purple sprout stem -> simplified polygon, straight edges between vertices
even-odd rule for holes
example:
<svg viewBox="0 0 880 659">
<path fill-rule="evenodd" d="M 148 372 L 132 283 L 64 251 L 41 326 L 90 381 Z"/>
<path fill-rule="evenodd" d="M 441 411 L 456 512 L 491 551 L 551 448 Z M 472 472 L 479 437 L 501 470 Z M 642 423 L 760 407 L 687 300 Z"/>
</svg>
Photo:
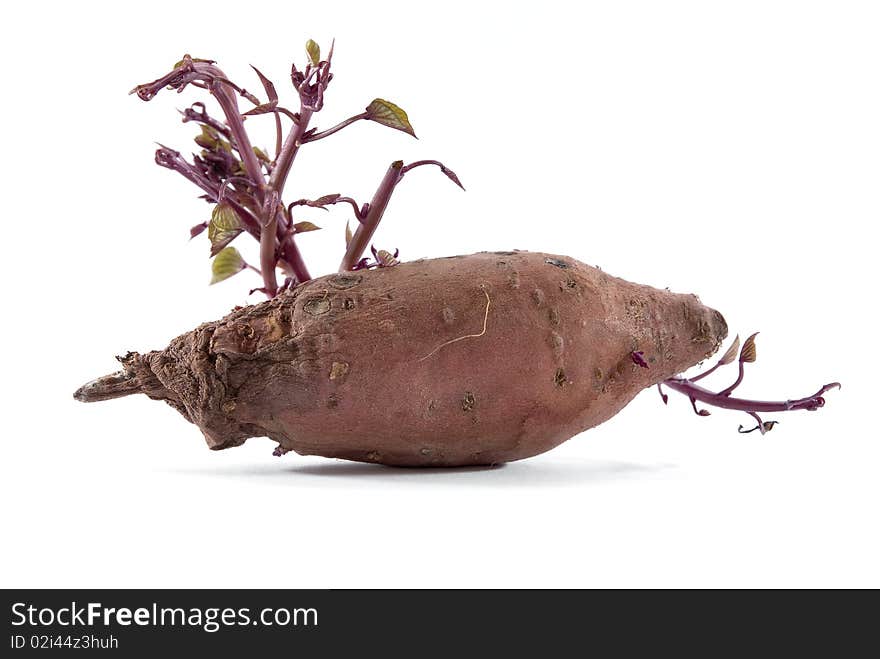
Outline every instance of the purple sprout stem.
<svg viewBox="0 0 880 659">
<path fill-rule="evenodd" d="M 370 241 L 386 209 L 396 185 L 402 177 L 405 169 L 403 162 L 398 160 L 391 163 L 379 185 L 369 205 L 369 210 L 359 225 L 348 245 L 339 267 L 339 271 L 348 271 L 354 268 Z"/>
<path fill-rule="evenodd" d="M 228 128 L 242 161 L 243 167 L 256 188 L 256 199 L 260 204 L 264 201 L 267 186 L 261 164 L 254 151 L 240 112 L 234 91 L 252 100 L 256 100 L 229 80 L 220 68 L 209 62 L 194 61 L 187 57 L 184 64 L 151 83 L 139 86 L 134 90 L 142 100 L 151 100 L 164 86 L 171 85 L 182 91 L 187 84 L 203 83 L 217 100 L 225 116 Z M 261 216 L 258 220 L 260 232 L 262 274 L 267 294 L 271 298 L 277 290 L 275 267 L 277 260 L 277 232 L 287 230 L 277 222 L 277 203 L 263 205 Z M 286 177 L 300 143 L 299 139 L 307 124 L 311 113 L 304 110 L 299 121 L 294 127 L 281 151 L 278 164 L 270 177 L 269 188 L 280 196 Z M 310 277 L 291 235 L 285 242 L 282 253 L 301 282 Z M 265 257 L 271 253 L 275 259 L 271 267 L 266 267 Z"/>
<path fill-rule="evenodd" d="M 302 144 L 302 137 L 313 114 L 312 110 L 302 106 L 298 119 L 283 144 L 276 160 L 275 166 L 269 178 L 268 187 L 280 197 L 293 162 Z M 280 222 L 276 222 L 277 210 L 271 222 L 280 240 L 280 251 L 283 257 L 291 266 L 293 274 L 301 282 L 308 281 L 311 277 L 296 243 L 293 232 L 289 231 L 284 219 Z"/>
<path fill-rule="evenodd" d="M 329 136 L 341 130 L 351 124 L 363 119 L 367 119 L 370 113 L 364 112 L 349 118 L 330 128 L 323 131 L 313 133 L 305 137 L 302 141 L 304 143 L 315 141 Z"/>
<path fill-rule="evenodd" d="M 267 219 L 265 223 L 261 228 L 260 241 L 260 268 L 264 282 L 264 293 L 271 298 L 275 296 L 278 288 L 275 271 L 278 260 L 277 249 L 278 216 L 279 210 L 279 196 L 277 192 L 270 191 L 265 200 L 262 216 Z"/>
<path fill-rule="evenodd" d="M 281 194 L 291 167 L 302 143 L 302 137 L 307 128 L 313 114 L 311 110 L 302 105 L 298 120 L 294 125 L 283 144 L 268 184 L 270 188 Z"/>
<path fill-rule="evenodd" d="M 693 401 L 699 401 L 707 405 L 725 409 L 743 411 L 748 413 L 769 412 L 780 412 L 802 410 L 814 411 L 824 406 L 825 400 L 822 395 L 833 388 L 840 388 L 840 384 L 836 382 L 824 385 L 819 391 L 812 395 L 804 398 L 782 401 L 767 401 L 751 400 L 732 397 L 722 392 L 716 393 L 702 387 L 687 379 L 681 378 L 670 378 L 663 381 L 664 385 L 687 396 Z"/>
<path fill-rule="evenodd" d="M 260 163 L 254 152 L 252 145 L 243 123 L 236 96 L 230 88 L 237 90 L 235 86 L 228 81 L 224 72 L 213 64 L 193 62 L 192 66 L 194 70 L 204 74 L 210 90 L 223 110 L 231 135 L 236 144 L 245 170 L 256 186 L 262 188 L 265 184 Z"/>
<path fill-rule="evenodd" d="M 230 141 L 230 145 L 238 152 L 238 145 L 235 144 L 230 131 L 225 124 L 210 117 L 207 113 L 205 109 L 204 103 L 196 102 L 189 108 L 181 112 L 183 116 L 183 123 L 193 121 L 208 126 Z M 201 107 L 200 112 L 193 109 L 197 106 Z"/>
<path fill-rule="evenodd" d="M 706 377 L 715 371 L 719 368 L 724 365 L 722 362 L 719 362 L 704 372 L 697 375 L 689 379 L 692 383 L 702 379 Z"/>
</svg>

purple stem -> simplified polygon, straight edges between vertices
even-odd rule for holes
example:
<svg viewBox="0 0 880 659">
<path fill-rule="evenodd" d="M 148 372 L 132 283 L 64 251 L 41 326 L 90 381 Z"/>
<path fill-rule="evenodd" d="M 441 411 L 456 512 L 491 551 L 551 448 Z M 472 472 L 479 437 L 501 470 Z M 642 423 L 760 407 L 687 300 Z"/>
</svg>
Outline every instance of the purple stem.
<svg viewBox="0 0 880 659">
<path fill-rule="evenodd" d="M 288 214 L 292 214 L 292 208 L 296 206 L 304 206 L 321 208 L 327 210 L 326 206 L 342 203 L 347 203 L 351 205 L 354 211 L 355 216 L 359 222 L 363 220 L 363 213 L 355 200 L 349 197 L 341 196 L 320 206 L 307 199 L 298 200 L 288 205 Z"/>
<path fill-rule="evenodd" d="M 272 189 L 265 198 L 262 216 L 268 219 L 262 227 L 260 238 L 260 269 L 262 273 L 264 282 L 264 293 L 271 298 L 277 294 L 277 281 L 275 271 L 278 259 L 276 250 L 278 225 L 277 219 L 279 211 L 279 194 Z"/>
<path fill-rule="evenodd" d="M 227 79 L 225 73 L 211 62 L 195 61 L 187 55 L 182 64 L 164 76 L 150 83 L 136 87 L 133 91 L 143 100 L 149 101 L 163 88 L 170 85 L 180 92 L 189 84 L 202 82 L 217 100 L 225 116 L 228 129 L 240 155 L 244 168 L 256 189 L 255 197 L 258 204 L 263 202 L 266 185 L 261 164 L 255 153 L 243 123 L 235 92 L 258 104 L 259 101 Z M 270 250 L 275 255 L 277 204 L 268 209 L 264 203 L 263 216 L 259 219 L 262 272 L 267 293 L 271 297 L 277 289 L 275 277 L 275 265 L 268 269 L 262 261 L 263 255 Z M 291 243 L 290 252 L 296 251 L 296 247 Z M 297 133 L 298 126 L 292 133 Z"/>
<path fill-rule="evenodd" d="M 268 183 L 269 187 L 281 194 L 291 167 L 299 149 L 302 145 L 302 137 L 307 128 L 313 112 L 303 105 L 299 114 L 299 118 L 285 140 Z"/>
<path fill-rule="evenodd" d="M 670 378 L 663 381 L 664 385 L 687 396 L 693 401 L 699 401 L 711 406 L 726 409 L 737 410 L 750 413 L 765 412 L 778 412 L 802 410 L 814 411 L 824 406 L 825 400 L 822 395 L 831 389 L 840 387 L 840 383 L 835 382 L 824 385 L 819 391 L 812 395 L 804 398 L 782 401 L 764 401 L 743 399 L 732 397 L 722 392 L 716 393 L 702 387 L 685 378 Z"/>
<path fill-rule="evenodd" d="M 391 163 L 376 191 L 369 205 L 369 209 L 366 215 L 360 223 L 347 248 L 339 267 L 340 271 L 352 270 L 360 259 L 363 252 L 370 241 L 386 209 L 395 187 L 402 177 L 405 169 L 403 162 L 398 160 Z"/>
<path fill-rule="evenodd" d="M 204 104 L 200 102 L 197 102 L 182 112 L 184 123 L 191 121 L 207 125 L 225 138 L 230 141 L 231 146 L 238 151 L 238 147 L 235 143 L 227 126 L 221 122 L 214 119 L 207 114 Z M 197 106 L 201 107 L 200 111 L 193 109 Z"/>
<path fill-rule="evenodd" d="M 360 120 L 365 119 L 369 116 L 369 113 L 365 112 L 351 117 L 330 128 L 323 131 L 312 133 L 302 139 L 302 143 L 306 143 L 318 140 L 331 135 L 339 131 L 347 126 Z"/>
<path fill-rule="evenodd" d="M 718 395 L 723 396 L 727 396 L 740 385 L 744 377 L 744 362 L 739 360 L 738 367 L 738 376 L 734 383 L 725 389 L 718 393 Z"/>
</svg>

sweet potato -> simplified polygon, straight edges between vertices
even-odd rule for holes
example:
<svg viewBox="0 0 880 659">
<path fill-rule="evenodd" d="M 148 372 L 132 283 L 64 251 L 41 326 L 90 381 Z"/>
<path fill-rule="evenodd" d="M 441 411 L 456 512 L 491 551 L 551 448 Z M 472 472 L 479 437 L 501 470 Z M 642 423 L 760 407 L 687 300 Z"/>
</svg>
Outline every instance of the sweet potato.
<svg viewBox="0 0 880 659">
<path fill-rule="evenodd" d="M 279 451 L 405 466 L 450 466 L 500 463 L 535 456 L 612 417 L 640 391 L 681 372 L 715 352 L 728 331 L 723 317 L 693 297 L 626 282 L 567 257 L 518 251 L 485 253 L 404 263 L 390 267 L 334 274 L 309 281 L 262 303 L 240 309 L 174 339 L 166 350 L 122 356 L 123 371 L 88 383 L 74 394 L 81 401 L 101 400 L 139 392 L 167 402 L 200 428 L 212 450 L 237 446 L 252 436 L 267 436 L 279 443 Z"/>
</svg>

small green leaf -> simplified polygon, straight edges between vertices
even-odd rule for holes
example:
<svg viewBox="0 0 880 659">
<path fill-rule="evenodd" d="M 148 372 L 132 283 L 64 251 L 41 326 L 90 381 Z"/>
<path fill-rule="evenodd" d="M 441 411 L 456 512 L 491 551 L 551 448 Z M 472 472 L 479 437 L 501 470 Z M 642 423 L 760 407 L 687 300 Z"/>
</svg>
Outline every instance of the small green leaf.
<svg viewBox="0 0 880 659">
<path fill-rule="evenodd" d="M 208 236 L 211 243 L 211 256 L 217 255 L 222 250 L 235 238 L 242 232 L 243 228 L 237 215 L 229 203 L 221 202 L 215 206 L 208 227 Z"/>
<path fill-rule="evenodd" d="M 205 149 L 212 150 L 217 146 L 219 139 L 218 133 L 212 128 L 206 125 L 201 125 L 201 132 L 195 139 L 196 144 Z"/>
<path fill-rule="evenodd" d="M 217 131 L 206 125 L 202 125 L 200 134 L 193 139 L 198 145 L 207 150 L 212 151 L 220 149 L 230 153 L 232 152 L 232 148 L 229 142 L 223 139 Z"/>
<path fill-rule="evenodd" d="M 313 40 L 309 39 L 306 43 L 305 47 L 310 60 L 312 65 L 316 67 L 320 64 L 320 48 L 318 44 Z"/>
<path fill-rule="evenodd" d="M 258 147 L 254 146 L 253 150 L 255 154 L 259 160 L 265 163 L 269 163 L 271 162 L 269 157 L 263 150 Z"/>
<path fill-rule="evenodd" d="M 383 99 L 377 98 L 370 103 L 366 110 L 368 115 L 367 118 L 381 124 L 404 132 L 416 137 L 413 128 L 410 123 L 406 112 L 398 106 L 390 102 Z"/>
<path fill-rule="evenodd" d="M 183 58 L 176 63 L 172 68 L 175 69 L 183 65 L 186 61 L 188 59 L 195 63 L 198 62 L 212 64 L 216 62 L 214 60 L 198 58 L 192 57 L 186 53 Z"/>
<path fill-rule="evenodd" d="M 318 230 L 322 228 L 308 221 L 304 221 L 302 222 L 298 222 L 293 225 L 296 233 L 303 233 Z"/>
<path fill-rule="evenodd" d="M 218 253 L 212 262 L 212 278 L 210 284 L 212 285 L 231 277 L 247 267 L 245 262 L 238 251 L 233 247 L 227 247 Z"/>
</svg>

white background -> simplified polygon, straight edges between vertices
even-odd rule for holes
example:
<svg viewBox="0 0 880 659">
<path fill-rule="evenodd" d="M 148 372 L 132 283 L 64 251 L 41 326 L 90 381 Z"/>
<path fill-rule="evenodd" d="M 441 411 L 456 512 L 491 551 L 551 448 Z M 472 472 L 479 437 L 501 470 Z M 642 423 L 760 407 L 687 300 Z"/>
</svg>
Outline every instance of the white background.
<svg viewBox="0 0 880 659">
<path fill-rule="evenodd" d="M 18 3 L 6 9 L 0 35 L 2 79 L 3 303 L 0 585 L 8 587 L 777 586 L 879 586 L 877 382 L 877 261 L 880 21 L 871 2 L 618 2 L 612 3 L 322 2 Z M 70 397 L 80 383 L 115 369 L 114 355 L 157 348 L 200 322 L 222 316 L 260 282 L 251 272 L 210 288 L 206 239 L 187 242 L 189 226 L 208 218 L 209 208 L 186 181 L 152 163 L 154 140 L 188 151 L 194 127 L 180 123 L 175 110 L 203 97 L 194 89 L 142 103 L 127 90 L 162 74 L 185 52 L 216 59 L 232 78 L 258 92 L 250 62 L 269 75 L 292 106 L 287 67 L 310 36 L 326 46 L 336 36 L 335 78 L 315 125 L 326 127 L 358 111 L 378 95 L 406 108 L 421 140 L 364 122 L 302 150 L 293 171 L 286 199 L 340 192 L 367 200 L 391 159 L 439 158 L 455 169 L 469 190 L 462 192 L 429 168 L 414 171 L 399 188 L 375 241 L 381 247 L 401 249 L 402 259 L 515 248 L 564 253 L 632 280 L 694 293 L 724 313 L 734 334 L 760 330 L 758 363 L 750 367 L 741 395 L 768 398 L 803 397 L 834 378 L 845 384 L 820 412 L 780 415 L 781 425 L 765 438 L 735 433 L 750 418 L 729 411 L 698 419 L 679 396 L 665 409 L 654 391 L 646 391 L 613 420 L 540 457 L 490 470 L 412 471 L 301 457 L 271 458 L 272 442 L 257 438 L 232 451 L 210 452 L 197 429 L 168 407 L 139 396 L 86 407 Z M 341 253 L 346 212 L 303 214 L 326 228 L 300 240 L 315 273 L 332 272 Z M 248 122 L 269 148 L 272 121 L 264 117 Z"/>
</svg>

